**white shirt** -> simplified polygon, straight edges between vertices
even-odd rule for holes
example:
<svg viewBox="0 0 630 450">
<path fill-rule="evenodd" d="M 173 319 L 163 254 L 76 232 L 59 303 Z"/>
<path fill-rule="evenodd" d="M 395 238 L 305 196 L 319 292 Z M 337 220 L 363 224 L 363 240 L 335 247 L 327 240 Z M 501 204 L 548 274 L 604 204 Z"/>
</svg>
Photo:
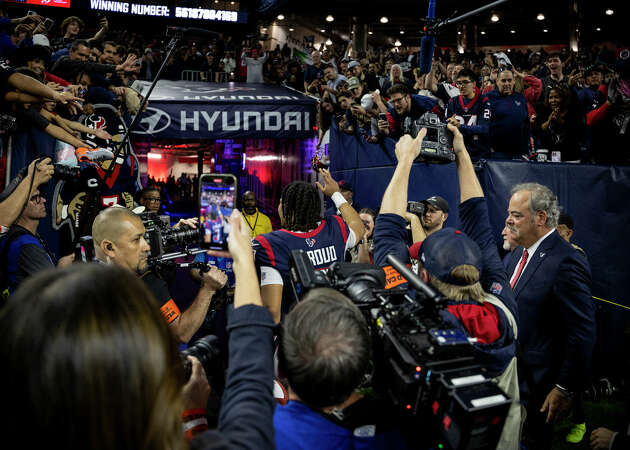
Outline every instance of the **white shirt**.
<svg viewBox="0 0 630 450">
<path fill-rule="evenodd" d="M 528 254 L 528 258 L 526 263 L 521 272 L 521 278 L 528 265 L 532 259 L 537 249 L 544 239 L 545 239 L 554 232 L 557 228 L 553 228 L 552 230 L 547 233 L 543 236 L 531 246 L 527 250 Z M 510 279 L 511 284 L 515 276 L 518 271 L 518 268 L 520 264 L 520 260 L 522 257 L 522 253 L 520 257 L 519 262 L 516 266 L 512 275 Z"/>
</svg>

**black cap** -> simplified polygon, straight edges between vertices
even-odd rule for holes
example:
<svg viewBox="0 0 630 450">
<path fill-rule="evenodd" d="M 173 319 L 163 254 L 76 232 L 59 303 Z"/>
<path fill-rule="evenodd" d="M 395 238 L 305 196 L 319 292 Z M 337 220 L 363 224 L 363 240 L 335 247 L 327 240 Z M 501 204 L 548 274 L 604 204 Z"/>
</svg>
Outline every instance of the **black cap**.
<svg viewBox="0 0 630 450">
<path fill-rule="evenodd" d="M 349 191 L 353 192 L 353 188 L 351 184 L 346 180 L 343 179 L 338 182 L 339 189 Z"/>
<path fill-rule="evenodd" d="M 435 208 L 444 212 L 447 213 L 449 212 L 449 206 L 447 201 L 443 198 L 439 196 L 434 195 L 425 200 L 424 199 L 421 203 L 429 204 Z"/>
</svg>

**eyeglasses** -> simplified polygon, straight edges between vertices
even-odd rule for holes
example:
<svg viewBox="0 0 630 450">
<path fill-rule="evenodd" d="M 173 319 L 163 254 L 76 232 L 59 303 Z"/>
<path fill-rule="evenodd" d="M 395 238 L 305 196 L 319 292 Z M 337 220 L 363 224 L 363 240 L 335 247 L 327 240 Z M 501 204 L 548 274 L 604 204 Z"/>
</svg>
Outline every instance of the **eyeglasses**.
<svg viewBox="0 0 630 450">
<path fill-rule="evenodd" d="M 400 97 L 395 99 L 393 98 L 390 99 L 390 102 L 395 105 L 401 102 L 406 98 L 404 97 Z"/>
<path fill-rule="evenodd" d="M 32 196 L 31 196 L 29 200 L 37 204 L 38 204 L 43 200 L 41 199 L 45 199 L 45 196 L 39 193 Z"/>
<path fill-rule="evenodd" d="M 455 84 L 457 86 L 464 86 L 473 83 L 473 81 L 469 80 L 463 80 L 459 81 L 456 81 Z"/>
</svg>

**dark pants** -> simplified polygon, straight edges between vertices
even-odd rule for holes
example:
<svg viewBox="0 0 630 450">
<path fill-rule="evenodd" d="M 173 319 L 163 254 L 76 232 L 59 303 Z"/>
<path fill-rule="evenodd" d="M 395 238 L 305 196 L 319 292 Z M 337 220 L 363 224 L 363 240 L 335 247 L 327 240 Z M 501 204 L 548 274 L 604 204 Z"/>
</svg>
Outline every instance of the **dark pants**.
<svg viewBox="0 0 630 450">
<path fill-rule="evenodd" d="M 522 442 L 527 450 L 550 450 L 553 436 L 553 424 L 547 424 L 546 420 L 548 412 L 540 412 L 546 397 L 552 389 L 550 387 L 548 390 L 544 389 L 537 390 L 532 394 L 527 395 L 526 404 L 527 415 L 524 425 Z"/>
</svg>

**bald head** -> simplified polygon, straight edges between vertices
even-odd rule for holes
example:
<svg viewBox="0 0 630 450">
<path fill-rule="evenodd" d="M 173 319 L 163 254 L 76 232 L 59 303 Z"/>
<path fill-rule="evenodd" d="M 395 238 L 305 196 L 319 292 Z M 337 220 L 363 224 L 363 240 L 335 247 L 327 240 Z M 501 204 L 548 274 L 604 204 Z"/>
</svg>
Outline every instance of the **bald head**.
<svg viewBox="0 0 630 450">
<path fill-rule="evenodd" d="M 96 257 L 100 260 L 121 266 L 139 274 L 143 273 L 146 269 L 150 248 L 144 237 L 145 228 L 140 218 L 129 209 L 122 207 L 111 207 L 99 213 L 92 226 L 92 232 Z"/>
<path fill-rule="evenodd" d="M 99 246 L 103 240 L 117 242 L 117 238 L 126 227 L 125 222 L 141 221 L 138 215 L 129 209 L 124 207 L 110 207 L 100 212 L 95 219 L 92 226 L 92 238 L 96 246 Z"/>
</svg>

